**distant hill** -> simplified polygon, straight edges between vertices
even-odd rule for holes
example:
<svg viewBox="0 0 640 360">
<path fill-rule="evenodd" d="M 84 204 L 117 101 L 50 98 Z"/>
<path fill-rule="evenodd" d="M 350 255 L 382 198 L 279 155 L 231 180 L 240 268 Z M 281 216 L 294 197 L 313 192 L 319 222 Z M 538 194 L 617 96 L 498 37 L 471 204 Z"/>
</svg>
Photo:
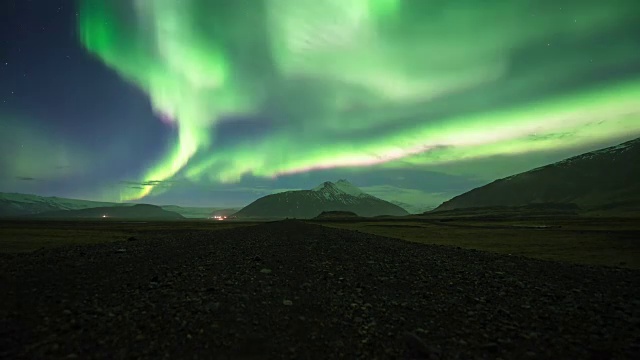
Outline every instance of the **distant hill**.
<svg viewBox="0 0 640 360">
<path fill-rule="evenodd" d="M 211 207 L 187 207 L 172 205 L 162 205 L 161 208 L 168 211 L 172 211 L 178 213 L 186 218 L 208 218 L 212 212 L 220 210 L 227 210 L 219 208 Z"/>
<path fill-rule="evenodd" d="M 208 215 L 209 218 L 224 217 L 229 217 L 240 210 L 241 209 L 233 208 L 227 208 L 225 209 L 217 209 L 213 211 L 209 214 Z"/>
<path fill-rule="evenodd" d="M 45 197 L 36 195 L 13 193 L 0 193 L 0 216 L 17 216 L 64 210 L 76 210 L 89 208 L 102 207 L 130 206 L 132 204 L 124 204 L 108 202 L 102 202 L 54 197 Z"/>
<path fill-rule="evenodd" d="M 97 207 L 85 209 L 56 211 L 31 215 L 31 217 L 53 219 L 124 219 L 147 220 L 177 220 L 184 219 L 183 216 L 175 212 L 165 210 L 158 206 L 145 204 L 138 204 L 130 206 Z"/>
<path fill-rule="evenodd" d="M 263 197 L 255 201 L 233 215 L 239 218 L 312 218 L 325 211 L 349 211 L 361 216 L 395 215 L 399 216 L 408 215 L 407 211 L 396 205 L 365 193 L 345 180 L 340 180 L 336 183 L 326 182 L 311 190 L 288 191 Z"/>
<path fill-rule="evenodd" d="M 415 204 L 410 204 L 405 202 L 397 201 L 389 201 L 392 203 L 399 206 L 404 209 L 408 211 L 411 214 L 420 214 L 434 209 L 436 207 L 434 206 L 426 206 Z"/>
<path fill-rule="evenodd" d="M 498 180 L 448 200 L 435 209 L 435 212 L 459 209 L 503 206 L 512 207 L 524 206 L 532 204 L 576 204 L 581 210 L 632 211 L 640 211 L 640 138 L 618 145 L 572 157 L 556 163 Z"/>
<path fill-rule="evenodd" d="M 333 219 L 340 218 L 338 219 L 347 218 L 356 218 L 359 216 L 353 212 L 349 211 L 324 211 L 314 218 L 315 219 Z"/>
<path fill-rule="evenodd" d="M 134 206 L 134 203 L 125 203 L 103 202 L 55 197 L 47 197 L 29 194 L 11 193 L 0 193 L 0 217 L 11 217 L 28 215 L 58 211 L 77 210 L 101 207 L 123 207 Z M 207 218 L 214 211 L 220 209 L 213 207 L 184 207 L 172 205 L 164 205 L 160 208 L 170 211 L 178 213 L 187 218 Z"/>
</svg>

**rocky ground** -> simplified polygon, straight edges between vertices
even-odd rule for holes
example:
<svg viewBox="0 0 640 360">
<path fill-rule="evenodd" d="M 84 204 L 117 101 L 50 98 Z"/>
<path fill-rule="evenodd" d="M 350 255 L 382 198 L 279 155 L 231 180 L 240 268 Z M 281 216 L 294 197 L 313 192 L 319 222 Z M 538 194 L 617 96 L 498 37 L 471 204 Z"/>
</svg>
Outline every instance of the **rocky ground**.
<svg viewBox="0 0 640 360">
<path fill-rule="evenodd" d="M 217 231 L 159 235 L 157 239 L 58 249 L 0 257 L 0 358 L 186 358 L 249 359 L 272 358 L 356 358 L 497 359 L 557 358 L 578 359 L 640 358 L 640 272 L 611 268 L 579 266 L 437 246 L 429 246 L 287 220 L 251 227 Z"/>
</svg>

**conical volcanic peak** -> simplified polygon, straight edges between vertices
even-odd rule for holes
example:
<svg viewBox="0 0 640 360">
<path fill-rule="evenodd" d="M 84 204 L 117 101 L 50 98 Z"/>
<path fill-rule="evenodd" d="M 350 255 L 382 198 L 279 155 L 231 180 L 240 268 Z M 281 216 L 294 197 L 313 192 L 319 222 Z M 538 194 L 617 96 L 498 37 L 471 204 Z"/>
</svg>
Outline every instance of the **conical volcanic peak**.
<svg viewBox="0 0 640 360">
<path fill-rule="evenodd" d="M 311 190 L 316 191 L 321 191 L 327 189 L 335 189 L 336 187 L 334 183 L 330 181 L 325 181 L 314 188 Z"/>
<path fill-rule="evenodd" d="M 344 179 L 342 179 L 335 183 L 336 187 L 343 192 L 353 196 L 364 196 L 368 195 L 361 190 L 361 189 Z"/>
<path fill-rule="evenodd" d="M 341 193 L 357 197 L 364 197 L 371 196 L 364 192 L 356 186 L 352 184 L 348 181 L 344 179 L 340 179 L 335 183 L 327 181 L 314 188 L 313 191 L 320 191 L 332 193 Z"/>
<path fill-rule="evenodd" d="M 269 195 L 259 199 L 236 213 L 237 217 L 274 218 L 283 217 L 312 218 L 317 216 L 324 211 L 350 211 L 360 216 L 367 216 L 390 215 L 400 216 L 408 214 L 405 210 L 396 205 L 367 194 L 357 187 L 346 180 L 342 179 L 335 183 L 328 181 L 324 182 L 311 190 L 287 191 L 282 193 Z"/>
</svg>

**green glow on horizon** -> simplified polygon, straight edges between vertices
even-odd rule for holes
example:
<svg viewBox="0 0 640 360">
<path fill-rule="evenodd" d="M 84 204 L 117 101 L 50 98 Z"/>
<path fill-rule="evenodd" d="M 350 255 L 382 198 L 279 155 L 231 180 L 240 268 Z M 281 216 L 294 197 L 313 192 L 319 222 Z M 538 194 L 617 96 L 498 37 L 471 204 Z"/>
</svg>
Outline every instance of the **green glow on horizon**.
<svg viewBox="0 0 640 360">
<path fill-rule="evenodd" d="M 147 93 L 156 111 L 177 124 L 178 138 L 173 149 L 145 172 L 141 181 L 164 181 L 180 174 L 195 181 L 234 182 L 248 174 L 269 177 L 324 168 L 368 166 L 385 163 L 391 166 L 425 166 L 497 155 L 565 148 L 640 132 L 640 78 L 632 77 L 596 81 L 555 94 L 545 89 L 574 82 L 593 73 L 640 61 L 632 39 L 620 39 L 604 51 L 592 51 L 588 41 L 596 34 L 610 32 L 620 23 L 633 22 L 637 2 L 629 0 L 602 2 L 558 0 L 557 9 L 536 12 L 523 1 L 477 3 L 468 1 L 446 3 L 424 0 L 238 0 L 233 2 L 202 0 L 109 1 L 81 0 L 79 23 L 80 40 L 90 52 Z M 231 145 L 218 146 L 218 125 L 226 116 L 239 114 L 274 120 L 274 130 L 256 141 L 239 139 Z M 526 69 L 514 74 L 513 50 L 535 49 Z M 152 184 L 120 194 L 123 200 L 142 198 L 157 190 Z M 503 103 L 512 94 L 521 94 L 526 100 Z M 569 44 L 583 44 L 572 51 L 563 49 Z M 565 41 L 556 47 L 556 38 Z"/>
</svg>

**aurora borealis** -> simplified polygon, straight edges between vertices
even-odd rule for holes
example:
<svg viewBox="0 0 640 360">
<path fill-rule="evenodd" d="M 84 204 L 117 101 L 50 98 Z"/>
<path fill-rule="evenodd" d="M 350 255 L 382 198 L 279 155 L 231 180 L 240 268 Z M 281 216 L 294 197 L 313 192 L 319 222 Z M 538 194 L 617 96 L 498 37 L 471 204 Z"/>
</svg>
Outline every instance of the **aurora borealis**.
<svg viewBox="0 0 640 360">
<path fill-rule="evenodd" d="M 321 181 L 345 177 L 372 190 L 391 187 L 414 195 L 416 190 L 425 195 L 460 192 L 494 179 L 601 146 L 640 136 L 640 3 L 634 0 L 588 1 L 563 0 L 463 1 L 407 0 L 91 0 L 14 3 L 6 6 L 14 19 L 3 26 L 3 47 L 0 116 L 2 148 L 2 191 L 35 191 L 108 200 L 176 201 L 190 203 L 206 191 L 257 194 L 257 189 L 304 188 Z M 53 35 L 39 29 L 48 12 L 63 13 L 48 25 L 64 35 Z M 48 36 L 60 36 L 69 49 L 51 46 L 41 51 Z M 40 74 L 38 79 L 23 77 L 13 66 Z M 72 65 L 63 65 L 65 50 L 73 53 Z M 28 186 L 17 178 L 39 179 Z M 49 59 L 60 54 L 60 62 Z"/>
</svg>

